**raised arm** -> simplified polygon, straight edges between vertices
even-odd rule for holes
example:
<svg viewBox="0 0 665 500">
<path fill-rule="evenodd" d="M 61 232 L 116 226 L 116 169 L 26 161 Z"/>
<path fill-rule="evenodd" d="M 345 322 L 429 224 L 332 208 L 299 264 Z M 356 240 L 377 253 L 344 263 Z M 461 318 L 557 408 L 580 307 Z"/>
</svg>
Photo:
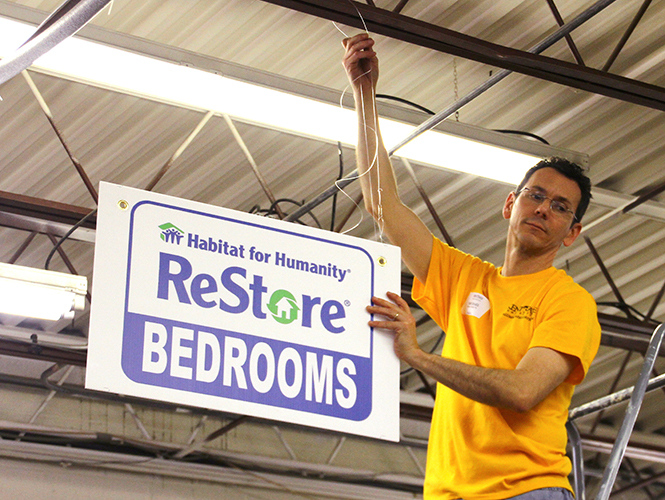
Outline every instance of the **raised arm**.
<svg viewBox="0 0 665 500">
<path fill-rule="evenodd" d="M 361 175 L 360 180 L 366 208 L 377 222 L 390 241 L 401 248 L 403 261 L 412 273 L 422 282 L 426 280 L 432 248 L 432 235 L 423 222 L 407 207 L 400 201 L 393 169 L 380 132 L 376 108 L 375 95 L 379 72 L 378 57 L 373 49 L 374 41 L 365 33 L 344 40 L 345 53 L 343 61 L 354 95 L 358 120 L 358 144 L 356 152 L 358 169 Z"/>
</svg>

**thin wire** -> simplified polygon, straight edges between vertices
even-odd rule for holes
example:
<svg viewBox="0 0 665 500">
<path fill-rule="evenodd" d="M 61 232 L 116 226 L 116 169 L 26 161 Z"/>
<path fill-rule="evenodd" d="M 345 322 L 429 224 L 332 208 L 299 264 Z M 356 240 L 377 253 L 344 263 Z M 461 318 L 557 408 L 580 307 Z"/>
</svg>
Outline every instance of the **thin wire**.
<svg viewBox="0 0 665 500">
<path fill-rule="evenodd" d="M 379 145 L 378 129 L 371 129 L 375 136 L 375 142 L 376 146 L 373 157 L 370 162 L 369 152 L 366 159 L 368 163 L 369 167 L 365 172 L 356 176 L 354 180 L 359 179 L 363 176 L 368 174 L 377 165 L 377 205 L 376 224 L 375 229 L 378 229 L 378 234 L 374 234 L 378 240 L 383 242 L 384 226 L 382 203 L 382 192 L 380 174 L 380 169 L 378 169 Z M 361 94 L 362 116 L 364 125 L 365 142 L 367 145 L 367 129 L 364 102 L 365 104 L 365 97 L 361 86 L 360 90 Z M 365 33 L 370 36 L 365 20 L 355 4 L 349 1 L 356 11 L 363 25 Z M 335 185 L 357 208 L 361 207 L 340 186 L 336 180 Z M 361 224 L 364 219 L 363 211 L 360 209 L 361 218 L 354 226 L 342 232 L 342 234 L 346 234 L 354 230 Z M 376 100 L 372 98 L 372 113 L 378 126 L 378 113 L 376 105 Z M 371 183 L 371 175 L 370 178 L 370 200 L 371 206 L 374 206 L 374 195 Z M 346 86 L 340 98 L 340 107 L 344 110 L 343 99 L 349 86 Z M 333 26 L 346 38 L 350 38 L 334 21 Z M 371 69 L 359 76 L 356 80 L 365 76 L 371 72 Z"/>
<path fill-rule="evenodd" d="M 377 181 L 376 191 L 377 195 L 377 213 L 375 214 L 376 226 L 378 230 L 378 234 L 375 233 L 379 241 L 383 242 L 383 233 L 385 222 L 383 218 L 382 195 L 380 169 L 378 166 L 379 149 L 378 138 L 378 129 L 371 129 L 374 134 L 376 147 L 370 163 L 369 151 L 366 152 L 367 160 L 369 166 L 367 170 L 363 175 L 367 174 L 376 167 Z M 365 137 L 365 144 L 368 143 L 367 133 L 368 135 L 367 119 L 365 112 L 365 97 L 361 86 L 360 92 L 362 107 L 362 116 L 364 125 L 363 130 Z M 371 96 L 371 110 L 374 120 L 378 128 L 378 115 L 376 107 L 376 101 Z M 372 207 L 374 207 L 374 191 L 372 185 L 372 177 L 369 175 L 370 191 L 370 202 Z"/>
<path fill-rule="evenodd" d="M 346 38 L 351 38 L 335 23 L 337 22 L 332 21 L 333 26 Z"/>
<path fill-rule="evenodd" d="M 357 13 L 363 25 L 365 31 L 369 36 L 369 31 L 362 15 L 357 7 L 354 3 L 349 0 L 348 1 L 348 3 L 352 6 L 353 6 Z M 336 26 L 339 31 L 343 33 L 344 33 L 340 28 Z"/>
<path fill-rule="evenodd" d="M 379 169 L 377 169 L 377 181 L 379 185 L 377 191 L 378 195 L 376 228 L 380 231 L 375 235 L 379 241 L 383 241 L 383 223 L 382 206 Z M 366 171 L 358 175 L 352 179 L 356 180 L 368 174 L 378 163 L 378 153 L 379 149 L 378 142 L 378 133 L 376 129 L 371 128 L 375 135 L 375 142 L 376 146 L 373 157 L 371 162 L 368 154 L 366 159 L 369 167 Z M 365 127 L 363 128 L 365 136 L 365 143 L 367 143 L 367 131 L 366 118 L 364 105 L 365 99 L 361 86 L 361 101 L 362 117 Z M 342 234 L 346 234 L 354 230 L 361 224 L 364 219 L 363 211 L 360 211 L 361 217 L 359 221 L 352 227 L 342 232 Z M 339 181 L 335 181 L 335 185 L 357 208 L 361 208 L 339 185 Z M 378 125 L 378 115 L 376 106 L 376 102 L 373 98 L 372 103 L 372 112 L 375 118 L 375 121 Z M 370 200 L 371 206 L 374 206 L 374 195 L 371 183 L 371 175 L 370 178 Z M 344 110 L 342 102 L 344 95 L 348 86 L 343 91 L 340 101 L 340 105 Z M 371 69 L 356 78 L 356 80 L 370 73 Z"/>
</svg>

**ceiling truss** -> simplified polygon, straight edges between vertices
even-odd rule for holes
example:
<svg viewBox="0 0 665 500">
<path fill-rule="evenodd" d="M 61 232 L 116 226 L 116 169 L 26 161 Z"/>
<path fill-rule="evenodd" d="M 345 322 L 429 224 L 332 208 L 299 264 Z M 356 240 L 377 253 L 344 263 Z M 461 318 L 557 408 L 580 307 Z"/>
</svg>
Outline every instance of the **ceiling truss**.
<svg viewBox="0 0 665 500">
<path fill-rule="evenodd" d="M 360 14 L 371 31 L 426 47 L 550 81 L 665 111 L 665 89 L 607 73 L 628 38 L 650 4 L 650 0 L 645 0 L 602 70 L 594 70 L 585 66 L 569 32 L 564 35 L 578 63 L 574 65 L 546 57 L 493 44 L 403 16 L 399 14 L 408 1 L 402 0 L 392 13 L 378 8 L 369 0 L 368 5 L 320 0 L 264 0 L 286 7 L 362 28 Z M 0 225 L 28 231 L 28 235 L 13 257 L 13 262 L 27 249 L 37 234 L 46 234 L 53 243 L 89 213 L 88 209 L 7 193 L 0 193 Z M 627 316 L 625 319 L 601 314 L 599 319 L 603 328 L 603 343 L 629 350 L 612 385 L 614 390 L 633 351 L 644 351 L 652 328 L 650 319 L 665 290 L 665 284 L 642 322 L 635 318 L 603 264 L 588 237 L 587 244 Z M 69 365 L 85 366 L 85 353 L 41 345 L 38 338 L 30 342 L 0 341 L 0 354 L 48 360 Z M 31 87 L 53 129 L 95 202 L 96 193 L 84 169 L 68 146 L 43 98 L 33 83 Z M 199 450 L 205 444 L 247 421 L 246 416 L 233 420 L 195 445 L 181 449 L 174 458 L 181 458 Z M 210 118 L 210 114 L 205 116 L 189 137 L 155 176 L 147 188 L 152 189 Z M 74 389 L 66 387 L 64 375 L 55 385 L 48 381 L 49 376 L 61 369 L 59 364 L 41 378 L 51 395 L 57 392 L 73 394 Z M 93 242 L 95 220 L 92 215 L 72 237 Z M 428 419 L 428 411 L 413 405 L 402 404 L 402 417 Z M 602 448 L 594 435 L 603 414 L 599 414 L 590 431 L 584 438 L 590 447 Z M 634 488 L 644 488 L 661 478 L 662 474 L 656 474 L 649 478 L 642 478 L 617 493 Z M 438 218 L 424 191 L 419 187 L 421 193 L 444 237 L 452 244 L 452 240 Z M 247 150 L 249 161 L 270 202 L 275 200 Z M 625 213 L 665 190 L 664 185 L 655 188 L 636 203 L 623 209 Z M 552 0 L 547 0 L 559 25 L 566 26 Z M 17 385 L 30 385 L 31 381 L 3 378 L 2 383 Z M 122 401 L 135 420 L 138 427 L 142 425 L 130 402 Z M 59 253 L 72 272 L 76 271 L 60 248 Z M 600 10 L 612 2 L 608 0 L 599 2 L 594 7 Z M 411 169 L 412 180 L 419 184 Z M 242 139 L 238 136 L 238 143 L 242 146 Z M 26 79 L 30 85 L 29 74 Z"/>
<path fill-rule="evenodd" d="M 352 1 L 338 2 L 327 0 L 262 0 L 305 13 L 365 30 L 365 25 L 370 32 L 379 34 L 456 56 L 568 86 L 660 110 L 665 110 L 665 89 L 602 71 L 495 44 L 378 8 Z M 600 0 L 588 10 L 588 16 L 581 16 L 576 23 L 569 23 L 567 31 L 571 31 L 616 0 Z"/>
</svg>

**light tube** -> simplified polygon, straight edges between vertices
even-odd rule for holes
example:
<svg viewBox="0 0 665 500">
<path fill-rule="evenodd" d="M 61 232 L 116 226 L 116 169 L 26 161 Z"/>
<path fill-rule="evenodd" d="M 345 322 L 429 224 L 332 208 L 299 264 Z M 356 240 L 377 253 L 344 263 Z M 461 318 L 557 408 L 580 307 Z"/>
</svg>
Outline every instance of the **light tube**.
<svg viewBox="0 0 665 500">
<path fill-rule="evenodd" d="M 35 318 L 54 321 L 64 318 L 73 319 L 76 310 L 82 310 L 85 305 L 85 297 L 87 289 L 87 278 L 85 277 L 15 265 L 0 263 L 0 313 L 16 316 Z"/>
<path fill-rule="evenodd" d="M 321 140 L 355 146 L 357 142 L 355 111 L 281 91 L 228 78 L 194 68 L 171 63 L 74 37 L 65 40 L 36 61 L 33 68 L 51 75 L 179 106 L 228 115 L 239 120 Z M 525 171 L 539 161 L 539 157 L 436 131 L 428 131 L 401 148 L 395 154 L 416 162 L 467 173 L 515 185 L 519 183 Z M 9 55 L 34 32 L 34 27 L 0 17 L 0 58 Z M 399 142 L 413 130 L 415 126 L 381 117 L 380 124 L 387 149 Z"/>
</svg>

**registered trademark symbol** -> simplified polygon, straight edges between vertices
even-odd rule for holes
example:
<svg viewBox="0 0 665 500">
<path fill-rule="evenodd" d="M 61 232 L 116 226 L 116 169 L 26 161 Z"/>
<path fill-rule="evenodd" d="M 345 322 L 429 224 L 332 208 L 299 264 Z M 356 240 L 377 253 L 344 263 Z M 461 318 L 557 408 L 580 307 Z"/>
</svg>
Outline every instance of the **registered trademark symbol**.
<svg viewBox="0 0 665 500">
<path fill-rule="evenodd" d="M 378 262 L 380 266 L 385 266 L 387 263 L 387 259 L 384 257 L 382 256 L 378 258 Z"/>
<path fill-rule="evenodd" d="M 118 202 L 118 206 L 121 210 L 125 210 L 129 207 L 129 203 L 127 201 L 123 200 L 119 200 Z"/>
<path fill-rule="evenodd" d="M 345 306 L 349 307 L 351 304 L 352 303 L 348 300 L 345 300 L 344 302 Z"/>
</svg>

